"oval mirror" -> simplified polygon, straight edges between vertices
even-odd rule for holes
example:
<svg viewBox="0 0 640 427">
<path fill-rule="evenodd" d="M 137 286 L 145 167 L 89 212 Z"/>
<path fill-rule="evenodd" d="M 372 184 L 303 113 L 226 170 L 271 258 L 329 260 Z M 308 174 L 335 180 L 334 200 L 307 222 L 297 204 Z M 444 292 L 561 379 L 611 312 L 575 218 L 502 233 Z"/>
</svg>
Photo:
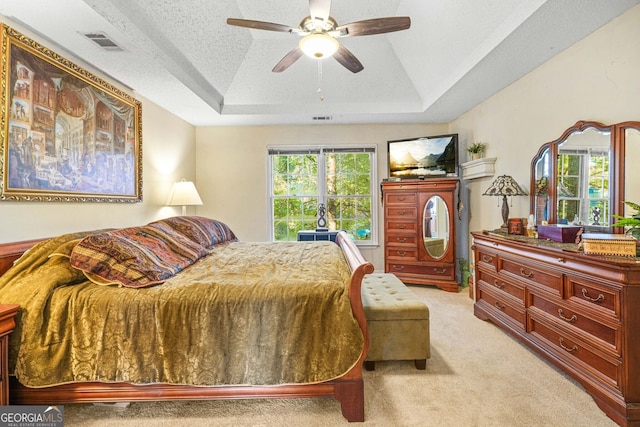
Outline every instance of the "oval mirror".
<svg viewBox="0 0 640 427">
<path fill-rule="evenodd" d="M 444 200 L 439 195 L 434 195 L 428 199 L 423 212 L 423 240 L 425 248 L 428 254 L 435 259 L 439 259 L 443 257 L 447 251 L 449 243 L 449 214 L 447 206 Z"/>
</svg>

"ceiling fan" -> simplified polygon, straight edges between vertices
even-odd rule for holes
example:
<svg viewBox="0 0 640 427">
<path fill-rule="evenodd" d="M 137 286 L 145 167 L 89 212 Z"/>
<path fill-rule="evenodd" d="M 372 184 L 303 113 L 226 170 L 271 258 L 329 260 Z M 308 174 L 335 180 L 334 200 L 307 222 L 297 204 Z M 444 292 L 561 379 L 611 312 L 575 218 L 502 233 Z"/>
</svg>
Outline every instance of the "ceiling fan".
<svg viewBox="0 0 640 427">
<path fill-rule="evenodd" d="M 336 38 L 355 36 L 362 36 L 393 32 L 404 30 L 410 28 L 411 22 L 410 17 L 388 17 L 363 20 L 339 26 L 334 18 L 330 16 L 331 0 L 309 0 L 310 15 L 303 19 L 297 28 L 270 22 L 231 18 L 227 18 L 227 24 L 246 28 L 291 33 L 303 36 L 298 45 L 281 59 L 271 71 L 276 72 L 282 72 L 287 69 L 304 54 L 310 57 L 320 59 L 332 56 L 342 65 L 354 73 L 361 71 L 364 67 L 352 53 L 338 42 Z"/>
</svg>

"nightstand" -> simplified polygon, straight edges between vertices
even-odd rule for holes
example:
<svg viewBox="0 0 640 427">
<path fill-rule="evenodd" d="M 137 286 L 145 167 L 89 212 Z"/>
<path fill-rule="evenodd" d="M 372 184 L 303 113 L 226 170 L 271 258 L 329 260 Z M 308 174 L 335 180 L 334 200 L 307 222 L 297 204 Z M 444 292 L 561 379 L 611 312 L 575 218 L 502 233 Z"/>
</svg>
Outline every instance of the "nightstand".
<svg viewBox="0 0 640 427">
<path fill-rule="evenodd" d="M 0 405 L 9 405 L 9 371 L 8 367 L 9 347 L 9 335 L 13 330 L 15 326 L 14 316 L 17 314 L 19 306 L 10 304 L 0 304 Z"/>
</svg>

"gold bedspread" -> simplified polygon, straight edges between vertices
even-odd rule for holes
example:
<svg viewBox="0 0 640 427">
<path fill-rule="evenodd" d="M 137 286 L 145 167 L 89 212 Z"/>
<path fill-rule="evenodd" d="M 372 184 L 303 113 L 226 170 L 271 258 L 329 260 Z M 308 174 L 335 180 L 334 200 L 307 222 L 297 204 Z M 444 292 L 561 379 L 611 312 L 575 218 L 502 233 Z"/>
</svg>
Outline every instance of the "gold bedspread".
<svg viewBox="0 0 640 427">
<path fill-rule="evenodd" d="M 352 314 L 348 298 L 350 271 L 339 247 L 331 242 L 256 243 L 238 242 L 216 246 L 210 254 L 161 285 L 140 289 L 96 285 L 86 280 L 81 272 L 72 268 L 66 256 L 48 256 L 66 242 L 84 236 L 78 233 L 58 237 L 37 245 L 0 279 L 0 302 L 21 304 L 16 330 L 10 337 L 10 369 L 25 386 L 38 387 L 81 381 L 126 382 L 138 384 L 163 383 L 198 385 L 261 385 L 320 382 L 340 376 L 354 365 L 363 350 L 363 336 Z"/>
</svg>

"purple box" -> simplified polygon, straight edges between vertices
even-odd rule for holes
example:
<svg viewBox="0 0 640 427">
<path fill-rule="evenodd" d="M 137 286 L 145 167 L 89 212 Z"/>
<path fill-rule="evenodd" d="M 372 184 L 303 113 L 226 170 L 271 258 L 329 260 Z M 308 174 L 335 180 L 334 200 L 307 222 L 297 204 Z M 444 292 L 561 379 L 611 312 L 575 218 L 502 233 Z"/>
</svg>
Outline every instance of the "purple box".
<svg viewBox="0 0 640 427">
<path fill-rule="evenodd" d="M 558 224 L 551 224 L 549 225 L 538 225 L 537 227 L 539 239 L 547 239 L 561 243 L 577 243 L 576 240 L 580 232 L 583 228 L 578 226 L 574 226 Z"/>
</svg>

